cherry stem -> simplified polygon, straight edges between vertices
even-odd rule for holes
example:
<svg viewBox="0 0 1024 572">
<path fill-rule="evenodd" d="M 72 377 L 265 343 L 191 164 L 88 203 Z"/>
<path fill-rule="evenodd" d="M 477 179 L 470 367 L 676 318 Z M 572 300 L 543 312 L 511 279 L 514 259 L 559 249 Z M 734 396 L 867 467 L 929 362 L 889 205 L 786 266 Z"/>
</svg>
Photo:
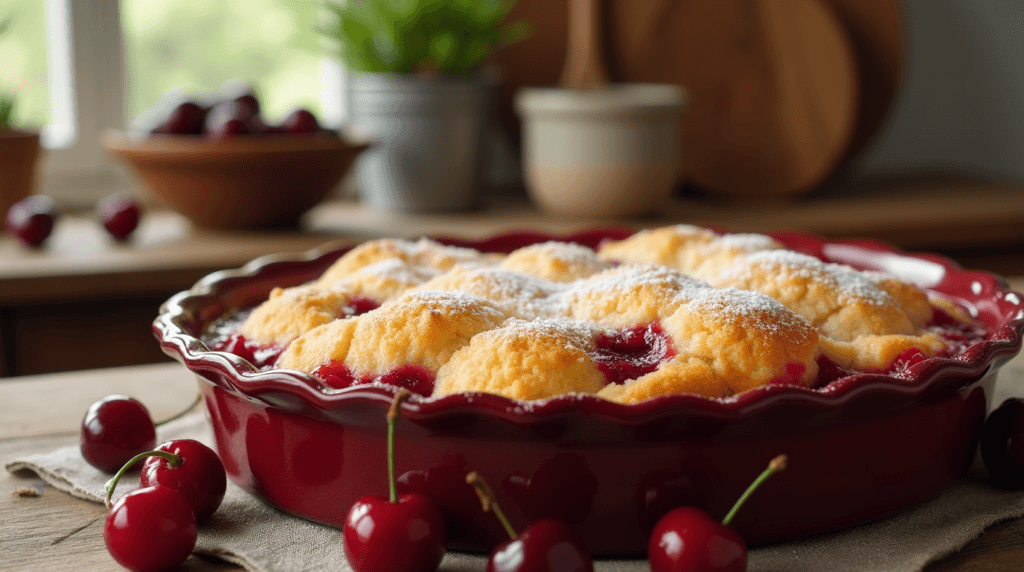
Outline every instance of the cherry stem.
<svg viewBox="0 0 1024 572">
<path fill-rule="evenodd" d="M 202 400 L 202 393 L 197 393 L 196 397 L 192 403 L 184 410 L 167 419 L 154 423 L 154 426 L 159 427 L 182 417 L 192 411 Z"/>
<path fill-rule="evenodd" d="M 722 526 L 728 526 L 735 515 L 748 498 L 768 477 L 777 472 L 784 470 L 787 465 L 787 459 L 786 455 L 779 455 L 770 461 L 769 466 L 762 473 L 747 489 L 736 502 L 732 508 L 722 521 Z"/>
<path fill-rule="evenodd" d="M 492 511 L 499 520 L 512 540 L 518 536 L 501 509 L 492 490 L 483 478 L 475 470 L 466 475 L 466 482 L 473 486 L 480 499 L 483 511 L 486 512 Z"/>
<path fill-rule="evenodd" d="M 397 492 L 395 475 L 394 450 L 394 433 L 395 427 L 400 416 L 401 405 L 410 395 L 410 391 L 405 388 L 399 388 L 396 392 L 390 408 L 387 414 L 388 427 L 387 448 L 388 472 L 389 496 L 389 500 L 392 504 L 397 502 Z"/>
<path fill-rule="evenodd" d="M 112 507 L 111 499 L 115 488 L 123 474 L 126 472 L 137 462 L 148 457 L 157 456 L 167 460 L 169 467 L 174 468 L 178 467 L 182 462 L 182 457 L 171 452 L 153 450 L 138 454 L 125 463 L 113 477 L 105 483 L 105 488 L 106 496 L 105 501 L 105 505 L 108 510 Z"/>
</svg>

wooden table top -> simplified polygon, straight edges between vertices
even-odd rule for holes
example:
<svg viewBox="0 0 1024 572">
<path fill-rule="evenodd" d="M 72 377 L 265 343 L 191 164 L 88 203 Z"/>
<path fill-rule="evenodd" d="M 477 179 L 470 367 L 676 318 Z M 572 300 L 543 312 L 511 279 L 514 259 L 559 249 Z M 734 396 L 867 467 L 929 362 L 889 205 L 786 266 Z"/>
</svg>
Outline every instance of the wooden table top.
<svg viewBox="0 0 1024 572">
<path fill-rule="evenodd" d="M 80 420 L 91 403 L 102 396 L 114 393 L 131 394 L 146 403 L 155 419 L 166 418 L 188 406 L 195 394 L 196 381 L 192 374 L 179 364 L 172 363 L 54 374 L 0 380 L 0 462 L 19 455 L 50 450 L 77 442 Z M 0 470 L 0 568 L 15 570 L 41 570 L 86 572 L 118 569 L 105 549 L 102 537 L 102 519 L 105 513 L 102 505 L 76 499 L 52 488 L 33 475 L 13 475 Z M 996 524 L 961 550 L 927 567 L 928 572 L 977 571 L 1019 571 L 1024 560 L 1024 518 Z M 238 570 L 235 566 L 207 558 L 194 556 L 185 562 L 184 570 Z M 43 492 L 37 498 L 20 498 L 12 493 L 19 487 L 29 487 Z M 1004 367 L 1024 372 L 1023 353 Z M 1017 287 L 1024 286 L 1023 277 L 1013 281 Z M 44 399 L 39 396 L 59 396 L 59 399 Z"/>
<path fill-rule="evenodd" d="M 66 216 L 59 220 L 53 234 L 41 250 L 26 249 L 6 235 L 0 235 L 0 306 L 168 294 L 187 288 L 208 272 L 240 266 L 257 257 L 274 253 L 290 253 L 370 238 L 439 235 L 481 238 L 500 232 L 526 230 L 560 234 L 590 227 L 615 226 L 639 229 L 681 223 L 715 226 L 738 232 L 766 232 L 776 230 L 798 230 L 832 238 L 871 238 L 915 250 L 940 250 L 944 248 L 1024 244 L 1024 186 L 986 182 L 929 181 L 910 184 L 888 183 L 859 188 L 854 192 L 775 203 L 720 203 L 703 199 L 677 199 L 660 216 L 642 219 L 582 219 L 541 214 L 523 197 L 494 198 L 484 209 L 463 213 L 421 214 L 382 212 L 355 201 L 329 201 L 308 212 L 302 228 L 289 231 L 220 232 L 197 229 L 177 213 L 158 209 L 148 212 L 132 239 L 123 245 L 112 241 L 92 215 Z M 1024 255 L 1019 263 L 1011 273 L 1024 272 Z"/>
</svg>

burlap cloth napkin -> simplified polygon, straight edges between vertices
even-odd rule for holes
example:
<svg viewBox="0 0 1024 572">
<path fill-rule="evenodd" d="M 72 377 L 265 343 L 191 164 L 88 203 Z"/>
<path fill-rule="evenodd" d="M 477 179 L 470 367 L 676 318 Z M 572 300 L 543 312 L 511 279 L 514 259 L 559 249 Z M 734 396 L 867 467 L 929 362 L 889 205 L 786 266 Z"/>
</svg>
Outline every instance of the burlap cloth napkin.
<svg viewBox="0 0 1024 572">
<path fill-rule="evenodd" d="M 968 475 L 931 501 L 891 517 L 837 532 L 750 550 L 748 570 L 752 572 L 873 571 L 911 572 L 921 570 L 926 564 L 958 549 L 995 522 L 1024 515 L 1024 493 L 1000 491 L 988 485 L 986 471 L 978 461 Z M 304 520 L 273 509 L 229 482 L 226 498 L 217 513 L 200 530 L 195 552 L 220 558 L 254 572 L 322 570 L 350 570 L 343 552 L 340 532 L 336 529 Z M 33 471 L 54 487 L 79 498 L 102 503 L 104 482 L 109 478 L 84 462 L 76 445 L 8 461 L 4 467 L 9 471 Z M 192 438 L 211 444 L 212 438 L 202 413 L 194 413 L 161 427 L 159 439 Z M 485 556 L 465 553 L 447 553 L 441 565 L 441 571 L 482 571 L 486 566 Z M 646 560 L 617 560 L 595 561 L 595 570 L 602 572 L 629 572 L 650 570 Z M 1019 376 L 1005 370 L 993 402 L 999 404 L 1006 395 L 1018 393 Z M 138 486 L 137 475 L 118 485 L 118 496 Z"/>
</svg>

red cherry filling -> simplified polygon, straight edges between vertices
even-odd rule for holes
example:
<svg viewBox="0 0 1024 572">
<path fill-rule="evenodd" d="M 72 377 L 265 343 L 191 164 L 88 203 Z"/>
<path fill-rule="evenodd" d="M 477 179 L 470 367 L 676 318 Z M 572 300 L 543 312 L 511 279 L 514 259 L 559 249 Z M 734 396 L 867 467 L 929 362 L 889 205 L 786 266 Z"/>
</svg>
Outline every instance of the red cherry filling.
<svg viewBox="0 0 1024 572">
<path fill-rule="evenodd" d="M 342 308 L 339 317 L 351 317 L 361 315 L 378 308 L 380 304 L 371 299 L 359 296 L 352 296 L 349 300 L 349 304 Z"/>
<path fill-rule="evenodd" d="M 260 369 L 273 366 L 285 348 L 274 344 L 262 344 L 250 341 L 240 334 L 234 333 L 227 338 L 214 341 L 211 346 L 215 351 L 222 351 L 234 354 L 245 359 Z"/>
<path fill-rule="evenodd" d="M 661 364 L 675 356 L 676 352 L 667 335 L 656 322 L 645 325 L 623 329 L 610 334 L 604 334 L 595 339 L 595 349 L 591 357 L 605 376 L 608 384 L 621 384 L 628 380 L 638 378 L 657 369 Z"/>
<path fill-rule="evenodd" d="M 806 365 L 798 363 L 790 363 L 786 365 L 786 370 L 768 381 L 768 385 L 804 385 L 803 378 L 806 372 Z"/>
<path fill-rule="evenodd" d="M 836 380 L 853 374 L 857 372 L 843 368 L 830 359 L 821 354 L 816 361 L 819 369 L 818 374 L 818 379 L 814 387 L 818 388 L 823 387 Z"/>
<path fill-rule="evenodd" d="M 410 364 L 397 367 L 382 375 L 375 375 L 371 374 L 356 377 L 341 361 L 333 360 L 328 363 L 320 366 L 313 371 L 313 375 L 332 388 L 340 389 L 356 385 L 367 384 L 376 382 L 405 388 L 421 396 L 429 396 L 433 392 L 435 379 L 434 373 L 420 366 Z"/>
</svg>

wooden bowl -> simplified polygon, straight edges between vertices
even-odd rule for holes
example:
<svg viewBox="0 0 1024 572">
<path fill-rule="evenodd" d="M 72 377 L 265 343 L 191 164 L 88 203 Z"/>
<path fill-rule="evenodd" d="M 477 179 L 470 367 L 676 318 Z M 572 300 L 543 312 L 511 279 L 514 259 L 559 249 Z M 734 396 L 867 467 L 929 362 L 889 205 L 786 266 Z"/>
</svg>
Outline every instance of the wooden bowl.
<svg viewBox="0 0 1024 572">
<path fill-rule="evenodd" d="M 108 151 L 127 163 L 158 198 L 202 228 L 228 230 L 287 227 L 296 225 L 301 215 L 318 203 L 335 188 L 356 157 L 367 146 L 348 143 L 331 134 L 252 136 L 212 142 L 197 136 L 154 135 L 144 138 L 135 138 L 121 132 L 107 132 L 102 142 Z"/>
</svg>

